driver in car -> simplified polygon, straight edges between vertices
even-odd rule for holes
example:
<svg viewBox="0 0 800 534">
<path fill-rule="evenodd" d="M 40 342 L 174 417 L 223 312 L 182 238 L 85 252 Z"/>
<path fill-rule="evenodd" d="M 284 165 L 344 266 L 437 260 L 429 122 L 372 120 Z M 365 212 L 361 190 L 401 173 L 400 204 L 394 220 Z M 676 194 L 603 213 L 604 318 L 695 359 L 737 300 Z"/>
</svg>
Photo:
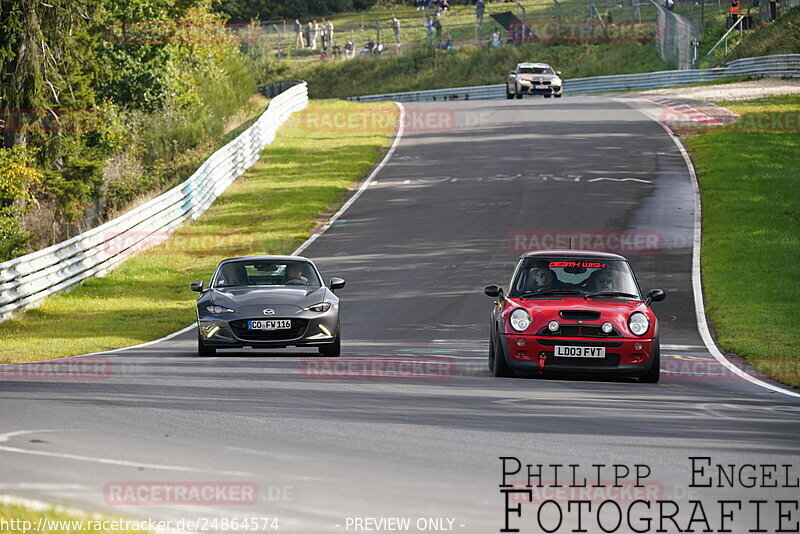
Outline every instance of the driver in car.
<svg viewBox="0 0 800 534">
<path fill-rule="evenodd" d="M 533 292 L 537 292 L 546 291 L 554 289 L 560 289 L 561 285 L 552 269 L 544 267 L 531 269 L 529 276 L 530 276 L 528 291 Z"/>
<path fill-rule="evenodd" d="M 283 284 L 286 285 L 308 285 L 308 279 L 303 274 L 303 266 L 298 263 L 293 263 L 286 266 Z"/>
<path fill-rule="evenodd" d="M 615 282 L 612 273 L 604 270 L 594 272 L 590 278 L 590 286 L 592 291 L 599 292 L 614 292 Z"/>
</svg>

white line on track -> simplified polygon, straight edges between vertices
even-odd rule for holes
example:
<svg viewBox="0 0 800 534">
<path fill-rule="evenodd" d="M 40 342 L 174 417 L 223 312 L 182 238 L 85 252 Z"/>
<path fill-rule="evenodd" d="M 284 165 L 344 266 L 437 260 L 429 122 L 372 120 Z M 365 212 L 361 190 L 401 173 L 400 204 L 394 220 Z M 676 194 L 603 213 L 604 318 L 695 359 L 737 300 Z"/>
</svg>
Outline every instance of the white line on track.
<svg viewBox="0 0 800 534">
<path fill-rule="evenodd" d="M 642 112 L 659 124 L 673 141 L 681 153 L 690 175 L 694 192 L 695 212 L 692 263 L 692 281 L 694 297 L 696 320 L 699 332 L 710 354 L 722 365 L 732 373 L 753 384 L 769 390 L 800 399 L 800 393 L 789 390 L 761 380 L 747 373 L 735 365 L 725 357 L 716 345 L 710 333 L 704 311 L 704 303 L 700 267 L 700 258 L 702 241 L 701 212 L 701 205 L 699 185 L 694 167 L 690 157 L 682 143 L 673 132 L 670 127 L 643 109 Z"/>
</svg>

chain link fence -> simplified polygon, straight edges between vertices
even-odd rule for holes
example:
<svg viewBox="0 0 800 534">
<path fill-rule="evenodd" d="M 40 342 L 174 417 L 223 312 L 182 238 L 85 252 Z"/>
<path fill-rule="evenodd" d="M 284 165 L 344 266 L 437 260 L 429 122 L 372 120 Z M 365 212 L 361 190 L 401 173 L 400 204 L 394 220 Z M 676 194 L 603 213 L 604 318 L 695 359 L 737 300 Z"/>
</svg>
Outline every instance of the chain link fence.
<svg viewBox="0 0 800 534">
<path fill-rule="evenodd" d="M 700 25 L 692 20 L 673 12 L 658 4 L 655 0 L 651 0 L 657 11 L 658 28 L 656 39 L 656 47 L 660 56 L 669 65 L 679 70 L 692 69 L 697 67 L 700 32 Z"/>
</svg>

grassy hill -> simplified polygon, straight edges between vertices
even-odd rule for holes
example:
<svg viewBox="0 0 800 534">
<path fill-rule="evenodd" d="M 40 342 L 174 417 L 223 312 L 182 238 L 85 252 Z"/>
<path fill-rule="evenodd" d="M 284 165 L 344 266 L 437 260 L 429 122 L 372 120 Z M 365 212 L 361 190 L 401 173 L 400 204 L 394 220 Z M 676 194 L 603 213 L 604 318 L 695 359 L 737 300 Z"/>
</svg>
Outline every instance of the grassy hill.
<svg viewBox="0 0 800 534">
<path fill-rule="evenodd" d="M 297 64 L 290 67 L 290 76 L 308 81 L 311 98 L 343 98 L 349 96 L 405 91 L 503 83 L 508 73 L 519 61 L 540 61 L 549 63 L 562 72 L 562 77 L 569 78 L 601 75 L 634 73 L 668 69 L 651 43 L 618 42 L 598 44 L 531 44 L 523 46 L 506 46 L 494 49 L 471 47 L 463 47 L 453 51 L 446 51 L 421 48 L 411 50 L 400 56 L 368 58 Z"/>
<path fill-rule="evenodd" d="M 726 58 L 726 61 L 748 57 L 778 54 L 800 53 L 800 6 L 795 6 L 770 24 L 762 26 L 747 34 L 733 49 Z"/>
</svg>

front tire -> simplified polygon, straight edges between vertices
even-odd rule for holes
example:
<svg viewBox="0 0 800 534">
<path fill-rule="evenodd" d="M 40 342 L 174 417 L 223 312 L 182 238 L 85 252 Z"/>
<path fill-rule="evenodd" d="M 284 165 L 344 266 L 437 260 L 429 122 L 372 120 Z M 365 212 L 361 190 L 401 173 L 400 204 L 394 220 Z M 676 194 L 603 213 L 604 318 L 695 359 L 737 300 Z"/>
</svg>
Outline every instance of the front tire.
<svg viewBox="0 0 800 534">
<path fill-rule="evenodd" d="M 198 331 L 198 348 L 197 352 L 200 357 L 212 357 L 216 355 L 216 348 L 208 345 L 204 343 L 201 336 Z"/>
<path fill-rule="evenodd" d="M 336 340 L 332 343 L 325 345 L 320 346 L 319 349 L 320 354 L 325 357 L 339 357 L 341 352 L 341 343 L 340 338 L 341 337 L 337 336 Z"/>
<path fill-rule="evenodd" d="M 551 96 L 550 94 L 546 94 L 542 96 L 544 96 L 544 98 L 550 98 Z"/>
<path fill-rule="evenodd" d="M 497 338 L 493 344 L 494 348 L 494 358 L 493 375 L 496 377 L 505 377 L 510 378 L 514 376 L 514 372 L 508 365 L 505 359 L 504 351 L 500 342 Z"/>
<path fill-rule="evenodd" d="M 655 348 L 653 354 L 653 360 L 650 367 L 646 373 L 639 377 L 639 381 L 645 383 L 658 383 L 660 378 L 660 343 L 658 339 L 654 340 Z"/>
<path fill-rule="evenodd" d="M 552 95 L 556 98 L 561 98 L 562 94 L 560 93 Z"/>
<path fill-rule="evenodd" d="M 514 97 L 514 93 L 509 92 L 507 86 L 506 91 L 506 98 L 509 99 L 513 99 Z"/>
</svg>

